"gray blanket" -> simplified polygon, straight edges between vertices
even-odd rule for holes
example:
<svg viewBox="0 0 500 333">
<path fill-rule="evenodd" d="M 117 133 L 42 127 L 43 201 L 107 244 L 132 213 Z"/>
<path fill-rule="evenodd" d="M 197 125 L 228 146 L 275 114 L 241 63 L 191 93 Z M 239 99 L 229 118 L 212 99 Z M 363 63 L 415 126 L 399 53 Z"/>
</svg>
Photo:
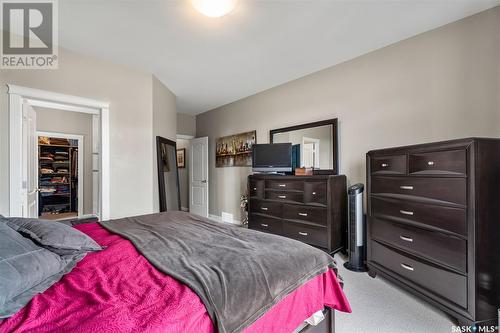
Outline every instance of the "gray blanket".
<svg viewBox="0 0 500 333">
<path fill-rule="evenodd" d="M 157 269 L 187 285 L 199 296 L 220 333 L 242 331 L 288 294 L 309 280 L 335 266 L 333 258 L 322 251 L 297 241 L 236 226 L 214 222 L 196 215 L 183 212 L 167 212 L 163 213 L 126 218 L 100 223 L 108 230 L 130 240 L 135 246 Z"/>
</svg>

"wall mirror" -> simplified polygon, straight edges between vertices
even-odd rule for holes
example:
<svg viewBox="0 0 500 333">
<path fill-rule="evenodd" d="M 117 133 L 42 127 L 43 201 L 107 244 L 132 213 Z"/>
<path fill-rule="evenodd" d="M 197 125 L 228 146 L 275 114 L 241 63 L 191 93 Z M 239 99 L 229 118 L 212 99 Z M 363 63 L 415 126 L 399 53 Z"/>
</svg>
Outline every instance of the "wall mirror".
<svg viewBox="0 0 500 333">
<path fill-rule="evenodd" d="M 314 174 L 338 174 L 338 143 L 337 118 L 328 120 L 271 130 L 270 133 L 270 143 L 292 143 L 292 162 L 293 168 L 302 167 L 314 168 Z"/>
<path fill-rule="evenodd" d="M 177 159 L 176 142 L 157 136 L 157 157 L 158 179 L 160 211 L 163 212 L 165 211 L 180 210 L 180 198 L 179 179 L 177 163 Z"/>
</svg>

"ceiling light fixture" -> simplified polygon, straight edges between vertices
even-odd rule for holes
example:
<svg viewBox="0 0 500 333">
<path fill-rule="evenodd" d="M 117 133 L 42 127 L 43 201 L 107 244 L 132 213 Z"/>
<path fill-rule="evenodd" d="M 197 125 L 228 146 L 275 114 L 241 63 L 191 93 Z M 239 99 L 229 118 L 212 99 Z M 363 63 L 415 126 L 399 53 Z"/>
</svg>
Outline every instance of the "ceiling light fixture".
<svg viewBox="0 0 500 333">
<path fill-rule="evenodd" d="M 215 18 L 224 16 L 229 13 L 236 7 L 237 0 L 191 0 L 193 7 L 198 11 L 204 15 Z"/>
</svg>

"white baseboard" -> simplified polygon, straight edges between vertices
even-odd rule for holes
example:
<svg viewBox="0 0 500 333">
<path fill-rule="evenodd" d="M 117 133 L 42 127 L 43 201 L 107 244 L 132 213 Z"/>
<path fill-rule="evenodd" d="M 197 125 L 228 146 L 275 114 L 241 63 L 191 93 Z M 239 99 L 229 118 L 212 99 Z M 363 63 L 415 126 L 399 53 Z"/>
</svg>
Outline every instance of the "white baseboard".
<svg viewBox="0 0 500 333">
<path fill-rule="evenodd" d="M 233 221 L 227 222 L 223 221 L 221 216 L 220 216 L 213 214 L 209 214 L 208 218 L 214 221 L 222 223 L 227 223 L 229 224 L 240 225 L 241 227 L 242 223 L 242 222 L 238 220 L 234 219 L 231 220 Z"/>
<path fill-rule="evenodd" d="M 189 212 L 189 209 L 186 207 L 181 207 L 181 211 L 188 212 Z"/>
</svg>

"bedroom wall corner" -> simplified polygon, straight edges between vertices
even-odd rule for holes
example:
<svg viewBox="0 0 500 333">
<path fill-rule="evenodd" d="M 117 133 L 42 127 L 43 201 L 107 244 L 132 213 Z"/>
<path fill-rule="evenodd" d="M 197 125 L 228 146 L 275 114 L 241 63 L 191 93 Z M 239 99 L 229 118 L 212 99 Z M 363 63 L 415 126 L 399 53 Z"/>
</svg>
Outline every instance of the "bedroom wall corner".
<svg viewBox="0 0 500 333">
<path fill-rule="evenodd" d="M 182 135 L 186 135 L 196 137 L 196 116 L 188 114 L 182 113 L 177 113 L 177 134 Z"/>
<path fill-rule="evenodd" d="M 151 213 L 153 209 L 153 177 L 151 164 L 153 128 L 152 95 L 152 74 L 107 61 L 60 48 L 59 53 L 59 70 L 0 70 L 0 214 L 8 214 L 9 173 L 8 164 L 9 149 L 8 132 L 8 96 L 6 84 L 11 84 L 110 102 L 110 112 L 109 116 L 110 130 L 110 218 L 116 218 Z"/>
<path fill-rule="evenodd" d="M 159 192 L 158 185 L 157 162 L 156 137 L 159 136 L 175 141 L 177 132 L 177 121 L 176 96 L 157 78 L 153 74 L 152 79 L 152 107 L 153 111 L 152 124 L 153 131 L 152 140 L 152 152 L 153 197 L 152 208 L 153 212 L 159 212 Z"/>
</svg>

